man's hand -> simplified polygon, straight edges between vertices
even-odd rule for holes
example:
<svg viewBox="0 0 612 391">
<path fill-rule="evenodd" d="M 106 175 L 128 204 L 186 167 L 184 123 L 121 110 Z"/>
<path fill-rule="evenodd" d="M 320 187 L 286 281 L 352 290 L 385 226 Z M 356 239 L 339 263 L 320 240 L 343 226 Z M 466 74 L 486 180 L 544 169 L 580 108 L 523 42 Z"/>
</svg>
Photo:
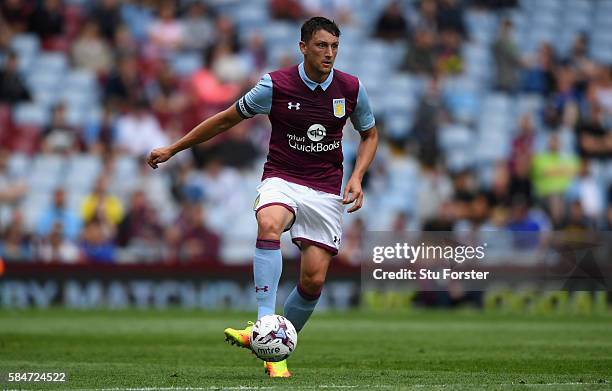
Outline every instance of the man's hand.
<svg viewBox="0 0 612 391">
<path fill-rule="evenodd" d="M 351 177 L 347 183 L 345 189 L 343 197 L 343 204 L 349 204 L 355 202 L 353 206 L 348 210 L 348 214 L 358 210 L 362 207 L 363 203 L 364 195 L 361 184 L 361 180 L 355 177 Z"/>
<path fill-rule="evenodd" d="M 147 160 L 148 165 L 154 169 L 158 168 L 158 164 L 162 163 L 170 159 L 173 155 L 170 148 L 166 147 L 157 148 L 152 150 Z"/>
</svg>

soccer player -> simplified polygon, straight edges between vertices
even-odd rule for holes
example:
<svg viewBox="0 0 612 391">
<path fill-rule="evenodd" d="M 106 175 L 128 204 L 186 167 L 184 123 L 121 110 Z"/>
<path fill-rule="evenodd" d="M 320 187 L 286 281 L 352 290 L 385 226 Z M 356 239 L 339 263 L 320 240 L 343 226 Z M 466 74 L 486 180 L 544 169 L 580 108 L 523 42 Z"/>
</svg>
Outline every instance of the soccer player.
<svg viewBox="0 0 612 391">
<path fill-rule="evenodd" d="M 282 265 L 280 237 L 283 232 L 290 231 L 292 241 L 301 249 L 301 264 L 299 282 L 284 304 L 284 316 L 292 322 L 298 332 L 303 328 L 317 304 L 331 259 L 339 250 L 344 205 L 350 204 L 349 213 L 359 210 L 363 203 L 362 178 L 374 157 L 378 142 L 377 130 L 365 89 L 356 77 L 333 68 L 339 45 L 340 30 L 334 22 L 322 17 L 314 17 L 303 23 L 299 47 L 304 59 L 301 64 L 266 74 L 253 88 L 229 108 L 200 123 L 185 136 L 170 146 L 152 150 L 147 163 L 154 169 L 180 151 L 206 141 L 239 123 L 258 114 L 268 114 L 272 129 L 268 155 L 254 207 L 258 230 L 254 259 L 254 287 L 258 308 L 258 318 L 275 313 L 276 296 Z M 343 158 L 341 144 L 343 128 L 348 117 L 361 137 L 355 166 L 342 194 Z M 250 348 L 251 321 L 247 327 L 239 330 L 231 328 L 225 329 L 226 340 L 241 347 Z M 270 377 L 291 377 L 285 361 L 263 363 Z"/>
</svg>

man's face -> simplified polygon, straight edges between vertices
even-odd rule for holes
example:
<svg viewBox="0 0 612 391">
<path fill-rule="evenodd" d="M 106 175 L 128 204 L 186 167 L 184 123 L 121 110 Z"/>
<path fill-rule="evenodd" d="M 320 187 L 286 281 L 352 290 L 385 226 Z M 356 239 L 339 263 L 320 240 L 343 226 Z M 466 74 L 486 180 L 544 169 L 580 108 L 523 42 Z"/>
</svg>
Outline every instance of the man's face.
<svg viewBox="0 0 612 391">
<path fill-rule="evenodd" d="M 317 30 L 308 42 L 300 42 L 300 48 L 304 56 L 305 62 L 322 74 L 328 74 L 331 72 L 337 54 L 339 42 L 339 38 L 330 33 L 325 30 Z"/>
</svg>

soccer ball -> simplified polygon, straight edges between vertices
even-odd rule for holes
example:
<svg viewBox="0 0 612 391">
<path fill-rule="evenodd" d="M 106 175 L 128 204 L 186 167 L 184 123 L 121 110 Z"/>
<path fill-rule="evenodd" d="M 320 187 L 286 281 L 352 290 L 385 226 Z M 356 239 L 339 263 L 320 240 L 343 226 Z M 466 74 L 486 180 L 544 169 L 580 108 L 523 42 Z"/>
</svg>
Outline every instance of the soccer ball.
<svg viewBox="0 0 612 391">
<path fill-rule="evenodd" d="M 259 319 L 252 328 L 250 345 L 253 352 L 261 359 L 265 361 L 275 362 L 285 360 L 295 350 L 297 343 L 297 333 L 294 327 L 290 321 L 284 317 L 279 315 L 267 315 Z"/>
</svg>

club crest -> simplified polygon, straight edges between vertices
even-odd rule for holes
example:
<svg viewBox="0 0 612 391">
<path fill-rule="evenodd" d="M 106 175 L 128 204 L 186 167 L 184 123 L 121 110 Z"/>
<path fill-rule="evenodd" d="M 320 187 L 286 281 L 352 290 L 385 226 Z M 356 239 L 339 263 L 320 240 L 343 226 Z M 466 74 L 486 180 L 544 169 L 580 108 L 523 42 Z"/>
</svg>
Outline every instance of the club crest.
<svg viewBox="0 0 612 391">
<path fill-rule="evenodd" d="M 334 116 L 338 118 L 340 118 L 344 117 L 345 113 L 345 100 L 346 99 L 343 98 L 339 99 L 333 99 L 333 108 Z"/>
</svg>

